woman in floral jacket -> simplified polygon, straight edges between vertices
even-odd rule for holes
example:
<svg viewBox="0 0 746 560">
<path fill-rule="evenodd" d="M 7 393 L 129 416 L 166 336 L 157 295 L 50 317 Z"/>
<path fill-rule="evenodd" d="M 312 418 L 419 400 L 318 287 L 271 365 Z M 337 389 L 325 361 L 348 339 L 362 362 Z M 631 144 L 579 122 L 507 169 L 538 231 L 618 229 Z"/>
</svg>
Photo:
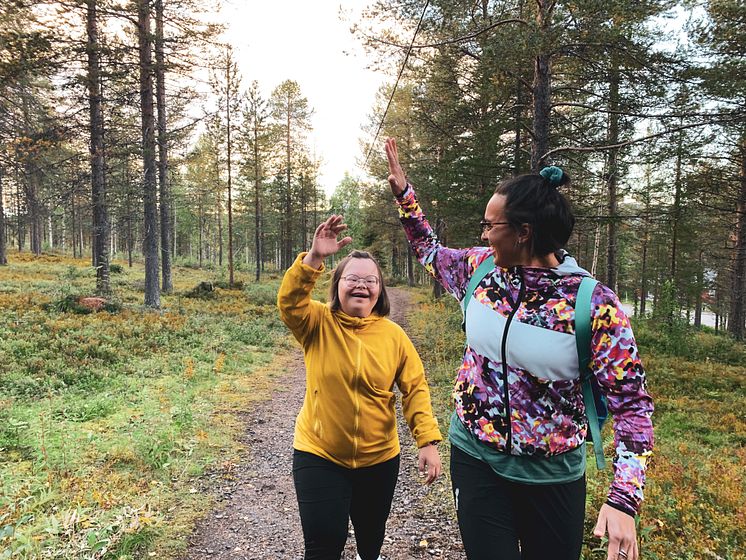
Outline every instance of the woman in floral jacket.
<svg viewBox="0 0 746 560">
<path fill-rule="evenodd" d="M 452 249 L 442 246 L 426 219 L 400 165 L 395 141 L 390 139 L 385 143 L 390 171 L 389 183 L 398 203 L 402 226 L 419 261 L 462 305 L 470 297 L 466 318 L 466 345 L 454 388 L 455 412 L 450 426 L 452 484 L 461 534 L 469 560 L 522 559 L 576 560 L 580 557 L 585 509 L 585 442 L 588 429 L 580 379 L 575 338 L 575 303 L 581 279 L 590 275 L 563 251 L 575 224 L 570 205 L 558 189 L 570 180 L 558 167 L 547 168 L 540 174 L 523 175 L 501 182 L 486 207 L 481 227 L 486 247 Z M 614 479 L 594 531 L 597 536 L 609 535 L 608 560 L 635 560 L 639 557 L 634 518 L 641 505 L 646 466 L 654 445 L 651 418 L 653 408 L 630 324 L 614 291 L 599 283 L 591 296 L 591 368 L 601 390 L 605 393 L 614 423 L 615 448 Z M 468 286 L 478 266 L 489 258 L 495 265 L 470 294 Z"/>
</svg>

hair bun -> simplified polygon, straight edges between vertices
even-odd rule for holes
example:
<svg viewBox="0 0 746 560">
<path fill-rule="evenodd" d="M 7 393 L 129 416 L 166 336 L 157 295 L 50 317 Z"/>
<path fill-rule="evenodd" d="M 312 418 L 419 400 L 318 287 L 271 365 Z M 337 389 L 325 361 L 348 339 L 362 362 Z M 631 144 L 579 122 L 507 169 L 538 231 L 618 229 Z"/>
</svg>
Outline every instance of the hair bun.
<svg viewBox="0 0 746 560">
<path fill-rule="evenodd" d="M 549 183 L 551 187 L 556 188 L 560 186 L 565 183 L 565 174 L 562 169 L 556 166 L 549 166 L 542 169 L 539 174 L 546 179 Z"/>
</svg>

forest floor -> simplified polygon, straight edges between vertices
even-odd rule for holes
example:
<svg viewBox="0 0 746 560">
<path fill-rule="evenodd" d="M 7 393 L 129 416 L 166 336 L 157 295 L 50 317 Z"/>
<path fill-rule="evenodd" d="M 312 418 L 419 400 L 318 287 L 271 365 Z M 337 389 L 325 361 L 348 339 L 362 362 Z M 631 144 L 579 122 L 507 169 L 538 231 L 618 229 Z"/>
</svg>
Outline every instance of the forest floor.
<svg viewBox="0 0 746 560">
<path fill-rule="evenodd" d="M 285 380 L 270 398 L 246 415 L 245 447 L 249 450 L 227 479 L 224 474 L 204 477 L 201 491 L 217 496 L 218 508 L 199 521 L 183 560 L 213 559 L 252 560 L 301 559 L 303 555 L 303 540 L 292 478 L 292 443 L 295 418 L 302 404 L 305 384 L 305 369 L 300 351 L 296 349 L 286 371 L 279 379 Z M 423 484 L 417 472 L 417 455 L 416 448 L 399 410 L 398 424 L 402 450 L 401 467 L 382 554 L 385 559 L 425 558 L 448 559 L 464 558 L 448 482 L 444 475 L 429 488 Z M 406 328 L 410 294 L 402 290 L 390 289 L 393 320 Z M 352 560 L 356 556 L 352 527 L 343 558 Z"/>
<path fill-rule="evenodd" d="M 224 289 L 225 270 L 176 268 L 174 294 L 163 297 L 159 313 L 142 307 L 143 266 L 123 267 L 111 277 L 118 309 L 82 315 L 69 307 L 70 299 L 95 292 L 95 272 L 88 261 L 49 253 L 39 256 L 11 253 L 9 266 L 0 267 L 0 559 L 116 560 L 222 558 L 296 560 L 302 556 L 302 537 L 290 470 L 293 424 L 303 396 L 303 367 L 299 351 L 276 313 L 279 274 L 269 274 L 259 283 L 247 280 L 243 289 Z M 664 324 L 634 318 L 634 328 L 654 402 L 655 451 L 646 480 L 644 509 L 637 528 L 644 560 L 680 559 L 746 560 L 746 345 L 709 329 L 693 330 L 682 321 Z M 383 551 L 385 559 L 462 558 L 447 472 L 449 446 L 440 446 L 446 473 L 436 484 L 425 488 L 416 472 L 416 449 L 401 419 L 402 465 Z M 434 408 L 444 434 L 452 408 L 451 390 L 464 346 L 458 304 L 452 297 L 434 299 L 427 288 L 392 290 L 393 319 L 405 324 L 425 364 Z M 611 468 L 599 472 L 590 460 L 587 473 L 588 495 L 583 559 L 604 560 L 604 545 L 591 536 L 596 513 L 604 500 L 613 474 Z M 210 297 L 189 297 L 193 287 L 206 279 L 218 286 Z M 615 450 L 610 421 L 604 431 L 604 451 L 609 459 Z M 329 278 L 322 279 L 314 297 L 323 300 Z M 354 535 L 350 536 L 344 560 L 354 559 Z"/>
</svg>

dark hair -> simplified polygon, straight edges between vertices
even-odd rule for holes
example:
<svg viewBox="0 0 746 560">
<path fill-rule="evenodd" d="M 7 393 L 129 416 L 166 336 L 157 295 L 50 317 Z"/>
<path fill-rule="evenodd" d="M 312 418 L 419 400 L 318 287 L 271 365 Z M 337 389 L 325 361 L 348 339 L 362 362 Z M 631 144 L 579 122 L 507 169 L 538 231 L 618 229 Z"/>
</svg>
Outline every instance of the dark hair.
<svg viewBox="0 0 746 560">
<path fill-rule="evenodd" d="M 563 172 L 560 180 L 551 180 L 539 174 L 527 174 L 507 179 L 500 183 L 495 190 L 495 194 L 505 195 L 506 199 L 504 214 L 507 219 L 516 230 L 523 224 L 531 224 L 532 234 L 530 243 L 532 255 L 542 256 L 556 252 L 565 246 L 574 228 L 575 219 L 569 203 L 563 194 L 556 187 L 569 184 L 571 178 Z"/>
<path fill-rule="evenodd" d="M 338 292 L 338 286 L 345 268 L 351 259 L 367 259 L 372 260 L 376 267 L 378 275 L 380 288 L 378 299 L 372 310 L 374 312 L 383 317 L 387 316 L 390 312 L 390 303 L 384 283 L 382 271 L 377 261 L 370 253 L 363 251 L 353 250 L 339 262 L 333 272 L 331 285 L 329 291 L 329 300 L 332 311 L 337 311 L 341 308 Z"/>
</svg>

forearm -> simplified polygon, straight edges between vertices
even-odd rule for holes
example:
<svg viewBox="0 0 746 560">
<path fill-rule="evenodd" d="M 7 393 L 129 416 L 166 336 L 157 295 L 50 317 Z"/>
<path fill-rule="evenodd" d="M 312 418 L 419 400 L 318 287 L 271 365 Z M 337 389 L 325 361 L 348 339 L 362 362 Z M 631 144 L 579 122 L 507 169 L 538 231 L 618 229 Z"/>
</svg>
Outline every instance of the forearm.
<svg viewBox="0 0 746 560">
<path fill-rule="evenodd" d="M 279 290 L 277 302 L 281 318 L 298 340 L 302 343 L 308 330 L 312 327 L 314 322 L 313 311 L 314 303 L 311 298 L 311 293 L 317 279 L 323 271 L 323 263 L 316 267 L 311 266 L 304 261 L 307 256 L 302 253 L 286 272 Z"/>
<path fill-rule="evenodd" d="M 470 259 L 471 252 L 479 252 L 479 249 L 465 250 L 454 250 L 443 246 L 427 220 L 420 206 L 412 186 L 408 185 L 402 194 L 397 198 L 400 220 L 409 243 L 418 260 L 432 276 L 442 284 L 446 290 L 460 299 L 470 276 L 476 266 L 472 266 L 474 259 Z"/>
<path fill-rule="evenodd" d="M 424 389 L 418 388 L 413 392 L 403 398 L 402 406 L 404 415 L 413 437 L 416 442 L 418 447 L 422 447 L 433 441 L 441 441 L 443 438 L 432 410 L 429 390 L 425 384 Z"/>
<path fill-rule="evenodd" d="M 403 356 L 397 377 L 397 384 L 402 394 L 402 405 L 403 413 L 411 432 L 419 448 L 433 441 L 440 441 L 442 437 L 437 422 L 433 413 L 430 393 L 422 362 L 414 346 L 405 334 L 403 346 Z"/>
<path fill-rule="evenodd" d="M 605 287 L 600 287 L 594 294 L 594 317 L 592 347 L 594 372 L 599 385 L 607 396 L 609 411 L 613 419 L 615 442 L 614 479 L 608 495 L 608 503 L 633 515 L 639 511 L 643 496 L 647 463 L 652 454 L 654 440 L 652 423 L 653 403 L 645 385 L 645 372 L 639 356 L 629 320 L 624 313 L 616 295 Z"/>
</svg>

